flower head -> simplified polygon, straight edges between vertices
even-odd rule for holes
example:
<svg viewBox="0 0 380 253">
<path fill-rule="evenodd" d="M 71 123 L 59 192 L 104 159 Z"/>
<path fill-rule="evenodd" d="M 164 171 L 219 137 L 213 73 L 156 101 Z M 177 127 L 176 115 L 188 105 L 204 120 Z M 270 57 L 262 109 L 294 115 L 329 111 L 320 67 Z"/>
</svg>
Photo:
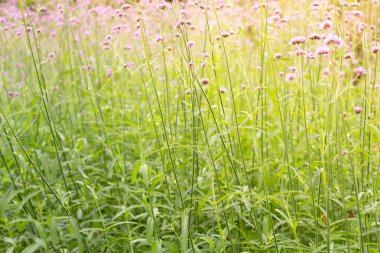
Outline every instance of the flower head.
<svg viewBox="0 0 380 253">
<path fill-rule="evenodd" d="M 354 72 L 359 75 L 365 75 L 367 73 L 365 69 L 361 67 L 359 67 L 355 69 Z"/>
</svg>

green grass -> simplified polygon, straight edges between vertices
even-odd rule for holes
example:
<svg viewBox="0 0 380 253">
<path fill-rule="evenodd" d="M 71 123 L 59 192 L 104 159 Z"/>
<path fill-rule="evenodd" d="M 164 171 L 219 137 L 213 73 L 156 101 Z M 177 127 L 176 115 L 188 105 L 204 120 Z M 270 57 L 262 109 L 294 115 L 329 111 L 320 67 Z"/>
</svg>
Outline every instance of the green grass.
<svg viewBox="0 0 380 253">
<path fill-rule="evenodd" d="M 380 251 L 379 202 L 379 101 L 377 63 L 378 55 L 371 52 L 372 45 L 379 42 L 376 31 L 367 26 L 361 34 L 356 31 L 358 22 L 376 23 L 378 7 L 372 3 L 363 3 L 360 7 L 339 6 L 344 14 L 356 9 L 364 11 L 364 18 L 355 18 L 345 25 L 341 16 L 332 16 L 332 22 L 337 25 L 326 32 L 317 29 L 329 7 L 322 3 L 318 12 L 313 12 L 308 1 L 302 3 L 278 1 L 278 7 L 271 6 L 252 10 L 253 4 L 247 2 L 219 8 L 219 2 L 205 1 L 211 9 L 188 4 L 186 8 L 194 29 L 186 25 L 179 29 L 174 26 L 181 18 L 180 5 L 174 1 L 167 10 L 157 12 L 157 5 L 143 2 L 132 4 L 125 17 L 111 16 L 111 9 L 104 8 L 105 14 L 94 14 L 85 3 L 74 9 L 65 3 L 62 15 L 52 1 L 48 5 L 48 14 L 37 13 L 33 21 L 29 18 L 30 10 L 23 8 L 19 19 L 13 19 L 6 12 L 7 24 L 0 24 L 0 81 L 1 87 L 0 102 L 0 252 L 376 252 Z M 298 57 L 293 52 L 298 48 L 288 44 L 292 37 L 318 33 L 327 35 L 333 32 L 345 39 L 342 47 L 331 46 L 328 56 Z M 274 9 L 281 9 L 281 17 L 292 17 L 281 29 L 272 22 Z M 314 52 L 324 42 L 309 40 L 299 48 Z M 294 81 L 286 82 L 285 77 L 292 65 L 296 68 Z M 126 31 L 112 34 L 112 27 L 119 24 L 128 24 Z M 368 72 L 358 78 L 353 71 L 361 65 Z M 357 63 L 343 58 L 350 51 L 356 54 Z M 15 21 L 16 26 L 5 31 L 4 27 Z M 209 78 L 209 85 L 202 84 L 202 78 Z M 355 113 L 354 107 L 362 107 L 362 113 Z M 273 54 L 281 52 L 283 57 L 275 59 Z M 156 36 L 163 36 L 163 41 L 157 43 Z M 15 36 L 16 29 L 21 29 L 21 36 Z M 329 69 L 329 75 L 323 74 L 325 68 Z M 24 33 L 28 26 L 33 31 Z M 194 47 L 187 46 L 193 40 Z"/>
</svg>

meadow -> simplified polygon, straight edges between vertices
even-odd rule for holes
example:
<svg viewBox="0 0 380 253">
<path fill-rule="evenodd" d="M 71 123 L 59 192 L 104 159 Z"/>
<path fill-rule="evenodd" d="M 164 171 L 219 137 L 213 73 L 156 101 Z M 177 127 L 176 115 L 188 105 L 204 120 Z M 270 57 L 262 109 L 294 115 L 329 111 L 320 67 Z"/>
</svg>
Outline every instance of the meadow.
<svg viewBox="0 0 380 253">
<path fill-rule="evenodd" d="M 75 1 L 1 0 L 0 5 L 0 253 L 59 252 L 380 252 L 380 99 L 377 63 L 380 53 L 380 1 L 326 0 L 313 1 L 301 0 L 205 0 Z"/>
</svg>

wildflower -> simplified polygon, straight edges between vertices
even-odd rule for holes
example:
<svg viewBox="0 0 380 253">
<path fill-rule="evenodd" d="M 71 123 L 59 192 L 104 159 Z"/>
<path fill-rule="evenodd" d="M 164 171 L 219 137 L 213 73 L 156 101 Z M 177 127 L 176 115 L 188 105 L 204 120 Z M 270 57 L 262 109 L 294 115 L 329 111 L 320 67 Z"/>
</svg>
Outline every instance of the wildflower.
<svg viewBox="0 0 380 253">
<path fill-rule="evenodd" d="M 191 20 L 180 19 L 179 22 L 178 20 L 175 26 L 176 28 L 180 28 L 186 25 L 190 26 L 192 24 Z"/>
<path fill-rule="evenodd" d="M 295 66 L 291 66 L 290 68 L 289 66 L 289 70 L 293 72 L 297 71 L 296 70 L 296 67 Z"/>
<path fill-rule="evenodd" d="M 322 74 L 325 76 L 329 76 L 331 73 L 329 69 L 327 68 L 323 68 L 322 70 Z"/>
<path fill-rule="evenodd" d="M 113 72 L 112 69 L 108 69 L 106 74 L 108 78 L 112 76 Z"/>
<path fill-rule="evenodd" d="M 301 56 L 306 54 L 306 51 L 304 50 L 299 49 L 295 51 L 295 55 L 297 56 Z"/>
<path fill-rule="evenodd" d="M 374 52 L 375 54 L 380 51 L 380 47 L 376 46 L 374 46 L 374 48 L 373 46 L 371 50 L 373 54 Z"/>
<path fill-rule="evenodd" d="M 363 111 L 362 107 L 354 107 L 354 109 L 355 113 L 359 114 Z"/>
<path fill-rule="evenodd" d="M 200 80 L 201 84 L 206 85 L 210 84 L 209 83 L 209 79 L 207 78 L 203 78 Z"/>
<path fill-rule="evenodd" d="M 329 47 L 326 46 L 322 46 L 318 48 L 317 47 L 316 54 L 321 55 L 328 55 L 330 51 Z"/>
<path fill-rule="evenodd" d="M 358 26 L 358 31 L 359 33 L 363 32 L 364 28 L 365 28 L 365 24 L 364 23 L 360 23 Z"/>
<path fill-rule="evenodd" d="M 165 10 L 169 7 L 168 6 L 165 2 L 164 4 L 159 4 L 158 7 L 159 10 Z"/>
<path fill-rule="evenodd" d="M 326 45 L 331 45 L 338 46 L 338 47 L 342 45 L 343 42 L 341 38 L 333 34 L 331 34 L 325 38 L 324 43 Z"/>
<path fill-rule="evenodd" d="M 227 92 L 226 88 L 223 87 L 222 86 L 219 90 L 221 94 L 225 94 Z"/>
<path fill-rule="evenodd" d="M 276 58 L 277 59 L 282 57 L 282 54 L 280 53 L 276 53 L 275 55 L 274 53 L 274 58 Z"/>
<path fill-rule="evenodd" d="M 315 55 L 311 52 L 309 54 L 308 52 L 307 58 L 311 60 L 315 59 Z"/>
<path fill-rule="evenodd" d="M 288 82 L 289 82 L 295 79 L 296 78 L 295 74 L 289 73 L 288 73 L 285 78 L 285 81 Z"/>
<path fill-rule="evenodd" d="M 125 4 L 121 6 L 121 9 L 125 11 L 129 9 L 131 6 L 130 4 Z"/>
<path fill-rule="evenodd" d="M 293 45 L 297 45 L 302 44 L 306 42 L 306 37 L 295 37 L 291 39 L 290 44 Z"/>
<path fill-rule="evenodd" d="M 207 7 L 207 5 L 206 5 L 202 3 L 199 5 L 200 9 L 206 9 Z"/>
<path fill-rule="evenodd" d="M 344 54 L 343 58 L 346 59 L 354 59 L 354 53 L 351 52 L 349 53 Z"/>
<path fill-rule="evenodd" d="M 351 13 L 353 16 L 362 17 L 364 16 L 362 11 L 354 10 L 352 11 L 351 12 Z"/>
<path fill-rule="evenodd" d="M 191 48 L 195 46 L 195 43 L 193 41 L 189 41 L 187 44 L 189 48 Z"/>
<path fill-rule="evenodd" d="M 183 15 L 181 16 L 186 17 L 188 14 L 186 10 L 182 9 L 179 11 L 180 15 Z"/>
<path fill-rule="evenodd" d="M 222 37 L 224 37 L 225 38 L 230 36 L 230 33 L 225 31 L 221 33 Z"/>
<path fill-rule="evenodd" d="M 359 75 L 365 75 L 367 73 L 365 69 L 361 67 L 359 67 L 355 69 L 354 72 Z"/>
<path fill-rule="evenodd" d="M 162 42 L 163 41 L 163 37 L 159 35 L 156 36 L 156 41 L 158 42 Z"/>
<path fill-rule="evenodd" d="M 318 34 L 311 34 L 307 37 L 311 40 L 318 40 L 322 39 L 322 36 Z"/>
<path fill-rule="evenodd" d="M 325 21 L 321 24 L 320 29 L 324 29 L 325 30 L 330 28 L 333 27 L 333 23 L 331 21 L 327 20 Z"/>
</svg>

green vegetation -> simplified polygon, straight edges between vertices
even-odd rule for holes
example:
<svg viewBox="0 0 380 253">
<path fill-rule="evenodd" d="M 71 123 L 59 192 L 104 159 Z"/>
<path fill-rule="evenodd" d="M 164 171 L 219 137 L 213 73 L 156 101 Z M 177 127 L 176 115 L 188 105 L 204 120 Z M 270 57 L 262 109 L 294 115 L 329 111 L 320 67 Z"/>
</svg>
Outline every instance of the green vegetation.
<svg viewBox="0 0 380 253">
<path fill-rule="evenodd" d="M 333 252 L 380 252 L 379 182 L 380 154 L 379 76 L 377 72 L 379 9 L 377 1 L 344 4 L 302 1 L 242 1 L 238 4 L 217 1 L 159 2 L 140 1 L 115 7 L 88 3 L 39 5 L 29 9 L 8 8 L 0 18 L 0 86 L 0 252 Z"/>
</svg>

